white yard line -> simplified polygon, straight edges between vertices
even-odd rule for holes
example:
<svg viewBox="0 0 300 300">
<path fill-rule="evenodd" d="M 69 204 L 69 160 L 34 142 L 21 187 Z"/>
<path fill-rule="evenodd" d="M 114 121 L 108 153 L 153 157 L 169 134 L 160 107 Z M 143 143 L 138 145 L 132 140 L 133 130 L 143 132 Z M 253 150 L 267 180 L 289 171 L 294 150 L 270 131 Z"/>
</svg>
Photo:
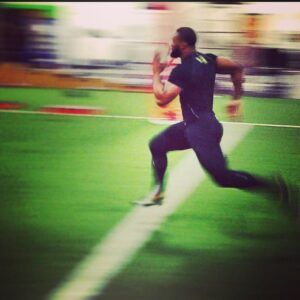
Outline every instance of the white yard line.
<svg viewBox="0 0 300 300">
<path fill-rule="evenodd" d="M 205 177 L 204 173 L 198 162 L 195 153 L 188 149 L 188 153 L 170 173 L 167 186 L 166 195 L 162 206 L 140 207 L 141 206 L 134 207 L 130 213 L 122 220 L 112 230 L 91 252 L 88 256 L 83 259 L 63 282 L 49 295 L 48 299 L 55 300 L 77 300 L 88 299 L 100 294 L 113 277 L 129 262 L 134 255 L 150 238 L 153 232 L 159 228 L 162 222 L 177 209 L 179 205 L 187 199 Z M 226 154 L 233 149 L 252 127 L 248 126 L 239 127 L 231 124 L 224 125 L 224 137 L 222 143 L 222 148 Z"/>
<path fill-rule="evenodd" d="M 50 112 L 34 111 L 18 110 L 0 109 L 0 112 L 8 113 L 31 114 L 49 115 L 70 116 L 82 117 L 101 118 L 106 118 L 129 119 L 136 119 L 153 121 L 157 121 L 157 123 L 161 122 L 161 124 L 168 124 L 165 122 L 172 123 L 176 123 L 180 121 L 171 121 L 167 119 L 163 118 L 156 118 L 140 116 L 112 115 L 94 115 L 74 114 L 70 114 L 56 113 Z M 295 128 L 300 128 L 300 125 L 275 124 L 261 123 L 239 122 L 221 121 L 221 123 L 226 124 L 234 124 L 238 125 L 255 126 L 272 127 Z"/>
</svg>

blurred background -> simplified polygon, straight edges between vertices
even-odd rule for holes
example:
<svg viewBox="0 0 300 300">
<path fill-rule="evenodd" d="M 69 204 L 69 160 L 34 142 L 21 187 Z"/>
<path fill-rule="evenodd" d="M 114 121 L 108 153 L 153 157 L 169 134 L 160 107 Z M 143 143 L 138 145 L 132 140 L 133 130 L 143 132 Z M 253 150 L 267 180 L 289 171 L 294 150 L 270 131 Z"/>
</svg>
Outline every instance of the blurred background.
<svg viewBox="0 0 300 300">
<path fill-rule="evenodd" d="M 34 86 L 42 84 L 27 76 L 16 79 L 20 65 L 30 69 L 50 70 L 63 75 L 91 79 L 102 79 L 103 81 L 138 88 L 149 88 L 151 84 L 151 69 L 150 65 L 155 49 L 160 49 L 166 53 L 176 28 L 183 26 L 189 26 L 195 29 L 198 35 L 197 50 L 232 58 L 242 63 L 246 68 L 247 80 L 245 84 L 246 94 L 257 96 L 275 96 L 285 98 L 300 98 L 300 3 L 286 2 L 271 3 L 267 2 L 229 2 L 225 4 L 221 2 L 124 2 L 104 3 L 62 2 L 1 2 L 0 7 L 0 55 L 1 69 L 6 75 L 0 74 L 0 84 L 30 85 Z M 216 92 L 226 93 L 232 88 L 228 78 L 220 75 L 217 79 Z M 167 77 L 171 68 L 163 74 Z"/>
</svg>

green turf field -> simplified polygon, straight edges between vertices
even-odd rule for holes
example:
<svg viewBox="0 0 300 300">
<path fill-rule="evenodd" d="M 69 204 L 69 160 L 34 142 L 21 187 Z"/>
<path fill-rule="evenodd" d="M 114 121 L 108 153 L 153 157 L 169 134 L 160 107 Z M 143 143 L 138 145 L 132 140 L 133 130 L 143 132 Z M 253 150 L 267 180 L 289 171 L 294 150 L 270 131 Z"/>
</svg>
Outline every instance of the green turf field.
<svg viewBox="0 0 300 300">
<path fill-rule="evenodd" d="M 148 193 L 151 182 L 149 139 L 167 126 L 150 124 L 147 120 L 22 114 L 0 112 L 1 166 L 0 170 L 1 188 L 0 217 L 1 299 L 44 299 L 89 252 L 132 208 L 131 201 Z M 207 177 L 173 215 L 167 219 L 129 263 L 109 284 L 99 299 L 296 299 L 300 297 L 300 242 L 299 225 L 287 217 L 278 206 L 259 195 L 231 189 L 220 189 Z M 248 170 L 263 175 L 268 175 L 278 171 L 295 183 L 300 182 L 299 128 L 290 128 L 255 126 L 229 155 L 231 167 Z M 27 104 L 26 110 L 35 110 L 44 105 L 74 104 L 100 106 L 110 115 L 147 116 L 146 102 L 150 95 L 110 91 L 86 91 L 82 94 L 72 95 L 60 90 L 21 88 L 0 88 L 0 101 L 7 100 L 23 102 Z M 296 100 L 245 98 L 245 122 L 291 125 L 300 125 L 300 103 Z M 215 100 L 215 112 L 222 121 L 227 121 L 224 111 L 227 96 Z M 170 168 L 174 167 L 186 153 L 176 152 L 169 155 Z M 299 297 L 290 298 L 297 293 Z"/>
</svg>

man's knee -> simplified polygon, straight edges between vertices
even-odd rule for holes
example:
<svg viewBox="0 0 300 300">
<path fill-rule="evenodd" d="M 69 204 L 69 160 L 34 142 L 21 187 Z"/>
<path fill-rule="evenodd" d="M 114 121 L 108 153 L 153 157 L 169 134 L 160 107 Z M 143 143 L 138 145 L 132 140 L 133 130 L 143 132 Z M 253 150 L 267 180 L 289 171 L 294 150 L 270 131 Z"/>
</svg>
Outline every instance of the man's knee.
<svg viewBox="0 0 300 300">
<path fill-rule="evenodd" d="M 218 185 L 218 186 L 223 187 L 232 187 L 229 183 L 225 178 L 214 178 L 216 182 Z"/>
<path fill-rule="evenodd" d="M 231 187 L 230 180 L 229 182 L 228 177 L 226 173 L 215 173 L 211 174 L 211 175 L 213 179 L 216 183 L 218 185 L 221 187 Z"/>
<path fill-rule="evenodd" d="M 156 137 L 154 137 L 154 138 L 150 140 L 149 144 L 149 148 L 152 154 L 158 154 L 165 153 L 164 146 L 163 148 L 163 143 Z"/>
</svg>

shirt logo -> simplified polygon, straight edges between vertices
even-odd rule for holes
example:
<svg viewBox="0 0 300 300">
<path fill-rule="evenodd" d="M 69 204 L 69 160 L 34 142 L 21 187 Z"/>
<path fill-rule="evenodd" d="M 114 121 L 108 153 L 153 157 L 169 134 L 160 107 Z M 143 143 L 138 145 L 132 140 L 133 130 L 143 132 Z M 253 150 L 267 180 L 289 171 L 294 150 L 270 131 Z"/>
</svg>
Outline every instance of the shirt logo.
<svg viewBox="0 0 300 300">
<path fill-rule="evenodd" d="M 201 55 L 197 55 L 196 60 L 203 64 L 207 64 L 207 60 Z"/>
</svg>

